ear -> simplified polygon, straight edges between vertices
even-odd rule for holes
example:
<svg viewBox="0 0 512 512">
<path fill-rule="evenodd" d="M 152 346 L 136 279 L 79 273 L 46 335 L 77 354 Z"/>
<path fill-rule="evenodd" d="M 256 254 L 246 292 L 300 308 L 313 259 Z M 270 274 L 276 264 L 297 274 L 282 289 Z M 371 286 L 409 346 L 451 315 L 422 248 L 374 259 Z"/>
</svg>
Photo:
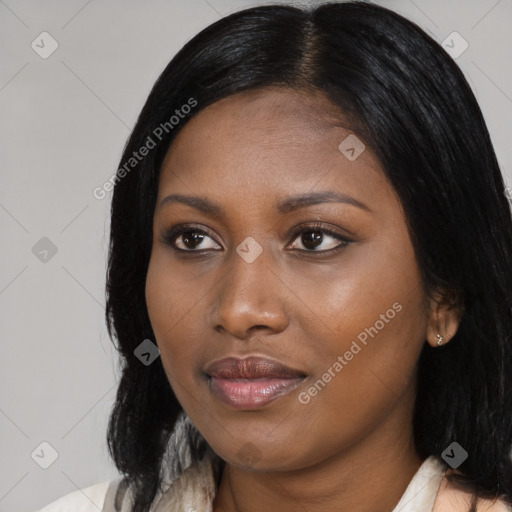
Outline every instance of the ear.
<svg viewBox="0 0 512 512">
<path fill-rule="evenodd" d="M 436 293 L 432 298 L 428 299 L 429 303 L 429 308 L 426 339 L 429 344 L 433 347 L 444 345 L 450 341 L 456 333 L 458 329 L 462 315 L 462 309 L 457 303 L 453 294 L 446 294 Z"/>
</svg>

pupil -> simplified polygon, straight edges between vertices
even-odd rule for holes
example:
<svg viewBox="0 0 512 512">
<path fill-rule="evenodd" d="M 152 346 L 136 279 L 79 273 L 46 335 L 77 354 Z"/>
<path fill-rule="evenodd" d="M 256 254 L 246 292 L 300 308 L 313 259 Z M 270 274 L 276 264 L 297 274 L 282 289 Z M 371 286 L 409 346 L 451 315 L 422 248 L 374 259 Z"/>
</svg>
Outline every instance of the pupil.
<svg viewBox="0 0 512 512">
<path fill-rule="evenodd" d="M 306 248 L 314 248 L 321 244 L 322 240 L 322 235 L 320 232 L 316 231 L 307 231 L 309 232 L 304 232 L 302 236 L 302 242 Z M 313 235 L 308 237 L 307 235 Z M 312 241 L 312 246 L 310 245 L 311 243 Z"/>
<path fill-rule="evenodd" d="M 188 248 L 194 248 L 201 242 L 204 237 L 204 235 L 196 232 L 187 232 L 183 234 L 183 239 L 184 243 Z M 191 247 L 189 245 L 190 240 L 191 241 L 192 241 Z M 195 244 L 193 242 L 200 242 Z"/>
</svg>

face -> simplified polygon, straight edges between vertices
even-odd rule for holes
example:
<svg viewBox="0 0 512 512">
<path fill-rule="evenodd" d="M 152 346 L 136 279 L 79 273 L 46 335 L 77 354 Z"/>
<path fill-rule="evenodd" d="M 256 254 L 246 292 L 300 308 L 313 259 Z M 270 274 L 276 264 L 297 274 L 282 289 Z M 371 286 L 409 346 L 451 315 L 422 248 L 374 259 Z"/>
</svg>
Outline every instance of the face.
<svg viewBox="0 0 512 512">
<path fill-rule="evenodd" d="M 390 442 L 383 433 L 405 431 L 411 420 L 415 386 L 415 366 L 426 337 L 428 320 L 427 303 L 404 215 L 397 197 L 369 146 L 363 149 L 347 129 L 340 127 L 344 118 L 325 97 L 276 88 L 239 93 L 205 108 L 186 124 L 173 143 L 163 163 L 154 218 L 152 250 L 146 284 L 147 307 L 166 375 L 178 400 L 214 451 L 232 465 L 262 469 L 301 469 L 352 447 L 375 432 L 374 445 Z M 249 355 L 269 358 L 298 371 L 302 378 L 269 375 L 259 382 L 209 378 L 207 371 L 212 363 L 227 357 L 243 358 Z M 205 199 L 216 206 L 209 210 L 177 200 L 165 199 L 174 194 Z M 306 194 L 327 194 L 317 199 L 290 200 Z M 180 234 L 170 231 L 179 226 L 185 229 Z"/>
</svg>

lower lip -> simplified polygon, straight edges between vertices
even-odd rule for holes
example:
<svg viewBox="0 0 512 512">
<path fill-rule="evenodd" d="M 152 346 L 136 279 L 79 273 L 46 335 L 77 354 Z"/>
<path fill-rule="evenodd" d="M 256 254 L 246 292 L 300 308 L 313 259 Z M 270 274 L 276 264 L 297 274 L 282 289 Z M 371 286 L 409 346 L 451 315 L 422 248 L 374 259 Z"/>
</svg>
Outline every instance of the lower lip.
<svg viewBox="0 0 512 512">
<path fill-rule="evenodd" d="M 248 379 L 225 379 L 214 377 L 209 377 L 209 383 L 210 390 L 222 401 L 227 404 L 240 409 L 252 409 L 269 403 L 277 399 L 286 395 L 296 388 L 305 378 L 274 378 Z"/>
</svg>

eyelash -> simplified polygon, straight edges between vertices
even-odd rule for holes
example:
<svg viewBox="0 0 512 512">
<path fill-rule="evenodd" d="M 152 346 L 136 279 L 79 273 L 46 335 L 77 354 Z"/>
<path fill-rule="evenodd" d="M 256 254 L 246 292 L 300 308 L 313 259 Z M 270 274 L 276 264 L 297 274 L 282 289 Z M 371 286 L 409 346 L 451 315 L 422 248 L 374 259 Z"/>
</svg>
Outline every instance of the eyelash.
<svg viewBox="0 0 512 512">
<path fill-rule="evenodd" d="M 354 241 L 333 230 L 324 226 L 320 223 L 316 223 L 309 225 L 302 225 L 292 231 L 292 242 L 301 234 L 307 232 L 319 232 L 330 236 L 342 242 L 331 249 L 316 251 L 317 250 L 293 249 L 303 253 L 317 253 L 323 255 L 328 255 L 339 251 Z M 163 236 L 163 242 L 171 247 L 175 251 L 182 253 L 204 254 L 208 251 L 216 251 L 219 249 L 183 249 L 176 247 L 175 243 L 177 238 L 181 235 L 188 232 L 203 234 L 213 239 L 213 238 L 208 232 L 193 225 L 177 225 L 170 228 Z"/>
</svg>

